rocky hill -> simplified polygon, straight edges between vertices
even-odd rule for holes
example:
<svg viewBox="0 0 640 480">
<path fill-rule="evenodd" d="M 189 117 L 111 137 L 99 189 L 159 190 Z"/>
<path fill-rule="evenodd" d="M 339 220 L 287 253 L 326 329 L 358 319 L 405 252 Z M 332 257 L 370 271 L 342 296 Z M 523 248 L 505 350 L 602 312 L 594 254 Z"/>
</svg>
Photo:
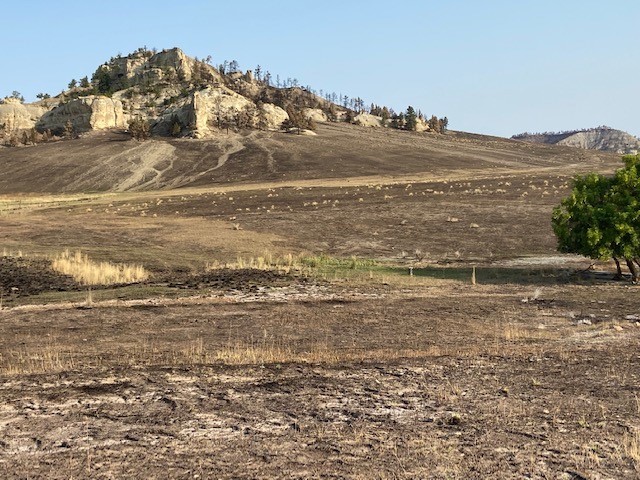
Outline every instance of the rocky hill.
<svg viewBox="0 0 640 480">
<path fill-rule="evenodd" d="M 534 143 L 553 144 L 590 150 L 598 150 L 623 154 L 634 154 L 640 152 L 640 140 L 632 135 L 623 131 L 604 126 L 596 128 L 555 133 L 551 132 L 530 134 L 526 133 L 515 135 L 511 138 L 517 140 Z"/>
<path fill-rule="evenodd" d="M 54 98 L 49 97 L 28 105 L 18 98 L 6 98 L 0 102 L 0 134 L 10 145 L 35 143 L 53 136 L 75 136 L 87 131 L 111 129 L 126 129 L 132 119 L 143 119 L 149 126 L 152 135 L 163 136 L 205 138 L 221 131 L 248 129 L 271 130 L 281 128 L 283 124 L 297 127 L 297 133 L 316 122 L 339 121 L 344 120 L 364 126 L 381 126 L 382 118 L 365 112 L 365 108 L 349 109 L 298 86 L 276 87 L 263 78 L 256 78 L 251 70 L 244 72 L 234 69 L 221 70 L 204 61 L 189 57 L 177 48 L 157 52 L 142 48 L 127 56 L 118 56 L 103 64 L 94 72 L 90 81 L 72 82 L 69 89 Z M 429 126 L 425 118 L 420 117 L 413 128 L 417 131 L 429 131 Z"/>
</svg>

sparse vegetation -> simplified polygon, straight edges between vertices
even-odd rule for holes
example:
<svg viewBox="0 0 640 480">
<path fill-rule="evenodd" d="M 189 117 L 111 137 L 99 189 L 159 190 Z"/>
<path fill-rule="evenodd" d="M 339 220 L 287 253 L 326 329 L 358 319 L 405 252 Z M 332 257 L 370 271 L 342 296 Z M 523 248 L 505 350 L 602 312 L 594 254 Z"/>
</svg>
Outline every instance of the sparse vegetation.
<svg viewBox="0 0 640 480">
<path fill-rule="evenodd" d="M 151 134 L 150 127 L 148 121 L 139 116 L 137 116 L 129 121 L 129 125 L 128 129 L 130 134 L 133 139 L 140 141 L 144 141 L 150 138 Z"/>
<path fill-rule="evenodd" d="M 609 277 L 614 264 L 597 260 L 590 271 L 584 258 L 557 254 L 549 217 L 552 208 L 571 191 L 570 178 L 577 171 L 614 170 L 613 155 L 573 152 L 457 132 L 445 136 L 319 124 L 318 138 L 241 130 L 254 127 L 250 108 L 222 111 L 220 127 L 235 130 L 227 136 L 214 130 L 212 139 L 157 141 L 135 146 L 121 131 L 84 135 L 76 142 L 3 150 L 0 208 L 0 372 L 3 376 L 0 469 L 7 477 L 128 478 L 142 471 L 149 477 L 277 477 L 282 475 L 401 478 L 635 478 L 638 468 L 637 344 L 640 333 L 637 299 Z M 124 98 L 133 116 L 146 104 L 159 114 L 153 132 L 189 136 L 191 118 L 171 102 L 191 102 L 192 80 L 168 77 L 172 67 L 141 71 L 151 83 L 138 82 Z M 327 108 L 327 104 L 292 78 L 290 91 L 276 92 L 262 66 L 252 76 L 240 71 L 218 81 L 289 108 Z M 353 119 L 366 109 L 361 99 L 340 96 L 340 105 L 330 104 L 335 119 Z M 429 121 L 418 109 L 408 109 L 394 119 L 406 129 L 422 130 Z M 617 197 L 635 194 L 637 171 L 621 177 Z M 23 192 L 98 191 L 104 194 L 36 195 Z M 616 203 L 615 220 L 635 218 Z M 391 120 L 392 109 L 374 106 L 381 119 Z M 135 53 L 140 64 L 155 53 L 145 48 Z"/>
<path fill-rule="evenodd" d="M 66 249 L 64 252 L 56 256 L 52 262 L 52 268 L 56 271 L 72 277 L 81 284 L 89 286 L 96 285 L 107 285 L 137 283 L 147 280 L 149 276 L 148 272 L 140 265 L 115 264 L 108 262 L 95 262 L 89 259 L 88 256 L 80 251 L 73 253 Z"/>
</svg>

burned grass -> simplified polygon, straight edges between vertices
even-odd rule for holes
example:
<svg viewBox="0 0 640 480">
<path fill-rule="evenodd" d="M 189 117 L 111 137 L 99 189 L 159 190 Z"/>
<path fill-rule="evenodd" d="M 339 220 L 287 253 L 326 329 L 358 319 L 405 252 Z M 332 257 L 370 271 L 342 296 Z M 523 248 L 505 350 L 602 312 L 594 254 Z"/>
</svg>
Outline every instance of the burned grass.
<svg viewBox="0 0 640 480">
<path fill-rule="evenodd" d="M 1 324 L 0 362 L 3 430 L 0 434 L 0 470 L 5 478 L 129 475 L 144 470 L 149 477 L 282 477 L 319 478 L 329 475 L 345 478 L 559 478 L 592 477 L 635 478 L 638 469 L 635 441 L 640 422 L 638 394 L 640 328 L 625 317 L 638 309 L 636 301 L 618 288 L 598 286 L 548 289 L 536 301 L 522 302 L 533 293 L 516 286 L 505 288 L 484 286 L 473 290 L 452 287 L 426 291 L 420 296 L 398 293 L 365 299 L 338 292 L 333 300 L 158 306 L 151 308 L 118 307 L 82 310 L 4 312 Z M 579 322 L 578 314 L 603 321 L 589 325 Z M 589 301 L 595 296 L 607 302 Z"/>
</svg>

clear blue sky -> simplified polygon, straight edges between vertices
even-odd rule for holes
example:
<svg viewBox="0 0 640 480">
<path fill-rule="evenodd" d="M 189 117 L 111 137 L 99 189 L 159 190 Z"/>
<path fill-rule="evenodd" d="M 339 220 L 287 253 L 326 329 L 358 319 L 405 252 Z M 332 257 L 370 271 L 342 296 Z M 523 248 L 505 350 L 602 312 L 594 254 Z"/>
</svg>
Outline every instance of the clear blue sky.
<svg viewBox="0 0 640 480">
<path fill-rule="evenodd" d="M 209 1 L 184 0 L 126 1 L 27 0 L 2 4 L 0 34 L 3 64 L 0 75 L 0 98 L 18 89 L 30 102 L 38 92 L 59 93 L 73 77 L 91 76 L 97 66 L 118 53 L 126 54 L 141 46 L 164 48 L 179 46 L 190 56 L 213 57 L 214 65 L 235 58 L 244 70 L 259 64 L 276 76 L 297 78 L 303 85 L 349 95 L 402 110 L 411 105 L 427 114 L 447 115 L 452 129 L 507 136 L 524 131 L 564 130 L 605 124 L 640 136 L 639 92 L 640 76 L 640 2 L 636 0 L 477 0 L 333 1 L 314 2 L 281 0 Z"/>
</svg>

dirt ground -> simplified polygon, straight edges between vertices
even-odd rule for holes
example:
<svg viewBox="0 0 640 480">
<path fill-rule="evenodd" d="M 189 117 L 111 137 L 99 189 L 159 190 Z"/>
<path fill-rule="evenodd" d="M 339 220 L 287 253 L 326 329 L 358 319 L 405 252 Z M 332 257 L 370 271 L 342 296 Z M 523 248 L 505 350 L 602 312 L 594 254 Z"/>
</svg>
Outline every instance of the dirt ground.
<svg viewBox="0 0 640 480">
<path fill-rule="evenodd" d="M 612 264 L 602 263 L 558 254 L 549 219 L 553 208 L 569 191 L 572 175 L 589 170 L 611 172 L 619 161 L 613 156 L 462 134 L 432 137 L 325 125 L 314 138 L 261 133 L 208 142 L 174 140 L 137 145 L 112 132 L 72 142 L 14 150 L 0 160 L 9 175 L 0 180 L 0 478 L 241 478 L 630 479 L 640 477 L 640 305 L 637 286 L 612 280 Z M 80 249 L 97 261 L 142 263 L 152 276 L 145 284 L 94 289 L 91 302 L 86 288 L 49 270 L 49 257 L 66 249 Z M 307 258 L 308 264 L 277 272 L 254 268 L 251 258 Z M 63 196 L 29 195 L 25 192 L 88 192 L 104 192 Z M 223 166 L 211 169 L 231 148 Z M 471 267 L 476 267 L 476 285 L 471 285 Z M 52 176 L 54 165 L 66 175 Z"/>
<path fill-rule="evenodd" d="M 640 332 L 635 288 L 618 285 L 546 286 L 536 299 L 532 288 L 513 285 L 440 288 L 368 293 L 326 288 L 294 301 L 269 300 L 281 287 L 274 287 L 257 301 L 237 301 L 228 296 L 202 300 L 200 305 L 150 303 L 88 309 L 25 308 L 2 313 L 0 351 L 2 361 L 0 467 L 3 478 L 119 478 L 140 476 L 154 478 L 634 478 L 638 476 Z"/>
</svg>

